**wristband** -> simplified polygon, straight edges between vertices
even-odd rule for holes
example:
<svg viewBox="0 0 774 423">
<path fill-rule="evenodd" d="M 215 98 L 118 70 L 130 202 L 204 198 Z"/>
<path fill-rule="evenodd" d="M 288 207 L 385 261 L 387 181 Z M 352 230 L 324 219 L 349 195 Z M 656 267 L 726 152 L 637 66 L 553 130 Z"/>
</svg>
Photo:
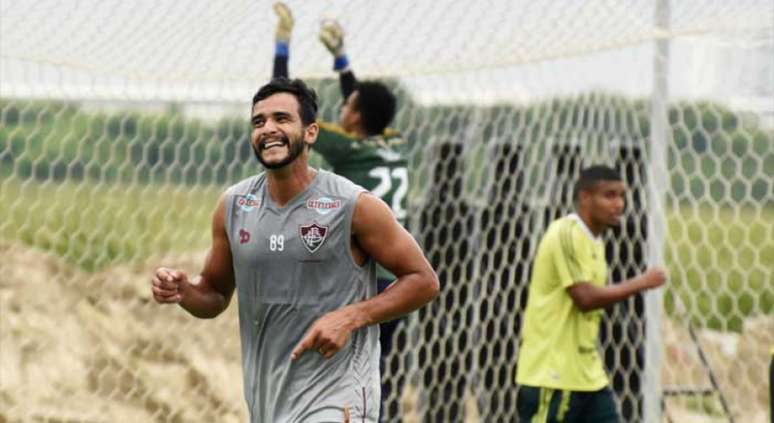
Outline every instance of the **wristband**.
<svg viewBox="0 0 774 423">
<path fill-rule="evenodd" d="M 334 65 L 334 70 L 337 71 L 341 71 L 346 69 L 349 65 L 348 59 L 346 55 L 342 55 L 340 56 L 335 58 Z"/>
<path fill-rule="evenodd" d="M 277 56 L 288 57 L 289 55 L 289 46 L 287 42 L 281 41 L 276 41 L 275 48 L 275 55 Z"/>
</svg>

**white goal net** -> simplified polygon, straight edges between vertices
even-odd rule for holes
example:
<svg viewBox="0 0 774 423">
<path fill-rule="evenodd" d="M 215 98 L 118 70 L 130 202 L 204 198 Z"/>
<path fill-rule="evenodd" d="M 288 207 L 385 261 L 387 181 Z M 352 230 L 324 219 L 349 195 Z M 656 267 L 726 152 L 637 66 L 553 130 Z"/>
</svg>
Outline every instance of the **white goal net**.
<svg viewBox="0 0 774 423">
<path fill-rule="evenodd" d="M 409 227 L 439 275 L 442 287 L 438 300 L 400 322 L 383 378 L 388 387 L 385 422 L 516 422 L 516 372 L 520 328 L 532 260 L 541 235 L 551 220 L 571 211 L 571 185 L 581 167 L 602 162 L 618 168 L 629 187 L 624 225 L 606 236 L 611 283 L 631 277 L 652 264 L 666 266 L 670 277 L 666 289 L 635 297 L 606 310 L 599 345 L 625 422 L 768 422 L 768 370 L 774 342 L 774 5 L 770 0 L 604 1 L 409 1 L 287 1 L 297 20 L 290 51 L 290 74 L 311 81 L 321 95 L 323 117 L 335 121 L 340 100 L 330 57 L 315 35 L 323 18 L 338 17 L 346 30 L 346 44 L 353 70 L 360 79 L 381 78 L 397 89 L 400 109 L 394 125 L 411 144 Z M 249 101 L 271 72 L 275 18 L 269 1 L 5 1 L 0 2 L 0 421 L 85 422 L 141 421 L 174 422 L 247 421 L 242 389 L 235 301 L 217 320 L 198 320 L 177 308 L 153 304 L 148 283 L 152 269 L 163 263 L 198 273 L 209 241 L 210 215 L 221 190 L 260 169 L 248 145 Z"/>
</svg>

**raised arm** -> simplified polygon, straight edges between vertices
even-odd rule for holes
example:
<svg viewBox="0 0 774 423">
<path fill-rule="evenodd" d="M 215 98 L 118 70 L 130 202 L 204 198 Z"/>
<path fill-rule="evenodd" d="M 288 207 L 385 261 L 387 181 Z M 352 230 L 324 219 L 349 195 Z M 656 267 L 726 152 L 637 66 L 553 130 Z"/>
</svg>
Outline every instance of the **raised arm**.
<svg viewBox="0 0 774 423">
<path fill-rule="evenodd" d="M 339 75 L 340 88 L 343 99 L 347 99 L 354 91 L 356 87 L 357 81 L 353 72 L 350 68 L 348 58 L 345 51 L 344 44 L 344 31 L 340 24 L 335 20 L 324 20 L 321 26 L 319 37 L 321 41 L 324 45 L 334 57 L 334 69 Z"/>
<path fill-rule="evenodd" d="M 197 281 L 193 283 L 189 281 L 188 276 L 184 271 L 162 267 L 157 269 L 152 279 L 152 291 L 155 300 L 160 303 L 177 303 L 194 316 L 201 318 L 214 318 L 227 308 L 235 288 L 231 251 L 225 229 L 225 196 L 221 196 L 212 218 L 212 245 L 206 257 L 203 269 Z"/>
<path fill-rule="evenodd" d="M 355 90 L 357 82 L 355 75 L 351 69 L 348 69 L 339 73 L 340 88 L 342 95 L 343 99 L 347 99 Z"/>
<path fill-rule="evenodd" d="M 291 12 L 288 6 L 281 2 L 278 2 L 273 4 L 273 9 L 278 19 L 275 35 L 275 52 L 274 57 L 272 78 L 282 77 L 288 78 L 289 74 L 288 67 L 290 41 L 294 24 L 294 20 Z"/>
<path fill-rule="evenodd" d="M 369 193 L 359 195 L 354 212 L 352 227 L 354 240 L 363 252 L 375 260 L 396 276 L 396 281 L 383 292 L 369 299 L 349 305 L 325 315 L 316 321 L 293 351 L 291 356 L 295 359 L 306 350 L 317 350 L 328 359 L 341 349 L 349 339 L 352 332 L 362 327 L 388 321 L 402 316 L 421 307 L 435 298 L 439 291 L 439 283 L 437 277 L 416 241 L 398 222 L 390 209 L 383 201 Z"/>
</svg>

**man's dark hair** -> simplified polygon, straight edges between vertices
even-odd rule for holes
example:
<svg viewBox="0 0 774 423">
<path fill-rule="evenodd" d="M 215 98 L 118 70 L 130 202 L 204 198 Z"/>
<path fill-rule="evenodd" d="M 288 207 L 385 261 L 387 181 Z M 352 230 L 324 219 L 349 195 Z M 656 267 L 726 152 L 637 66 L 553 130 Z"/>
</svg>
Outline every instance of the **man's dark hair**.
<svg viewBox="0 0 774 423">
<path fill-rule="evenodd" d="M 577 202 L 581 191 L 587 191 L 593 189 L 598 182 L 603 181 L 622 181 L 619 173 L 610 167 L 603 165 L 596 165 L 581 170 L 579 177 L 575 184 L 573 192 L 573 199 Z"/>
<path fill-rule="evenodd" d="M 368 136 L 381 134 L 394 118 L 396 111 L 396 97 L 387 86 L 380 82 L 370 81 L 358 82 L 355 89 L 358 93 L 356 107 L 357 111 L 361 113 L 363 121 L 363 128 Z"/>
<path fill-rule="evenodd" d="M 273 79 L 268 83 L 260 88 L 253 98 L 252 107 L 258 102 L 278 93 L 288 93 L 294 95 L 299 103 L 299 114 L 304 127 L 314 122 L 316 118 L 318 109 L 317 102 L 317 96 L 314 90 L 310 88 L 300 79 L 290 79 L 283 77 L 279 77 Z"/>
</svg>

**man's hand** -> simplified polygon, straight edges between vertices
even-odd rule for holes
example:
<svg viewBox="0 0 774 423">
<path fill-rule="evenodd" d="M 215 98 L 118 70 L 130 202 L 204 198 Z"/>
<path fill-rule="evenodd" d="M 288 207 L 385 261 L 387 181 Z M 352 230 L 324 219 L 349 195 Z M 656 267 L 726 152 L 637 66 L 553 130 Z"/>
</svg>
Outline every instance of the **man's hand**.
<svg viewBox="0 0 774 423">
<path fill-rule="evenodd" d="M 169 303 L 178 303 L 182 300 L 183 292 L 190 286 L 187 274 L 181 271 L 162 267 L 157 269 L 151 281 L 152 285 L 152 292 L 155 301 L 162 304 Z"/>
<path fill-rule="evenodd" d="M 294 20 L 291 12 L 288 6 L 280 1 L 273 4 L 273 10 L 277 16 L 278 20 L 275 36 L 275 41 L 282 42 L 289 44 L 294 24 Z"/>
<path fill-rule="evenodd" d="M 646 288 L 649 289 L 657 288 L 665 283 L 667 277 L 665 272 L 663 269 L 656 267 L 648 269 L 640 276 Z"/>
<path fill-rule="evenodd" d="M 322 22 L 319 34 L 319 38 L 322 43 L 336 59 L 345 55 L 344 46 L 344 31 L 340 24 L 335 19 L 327 19 Z"/>
<path fill-rule="evenodd" d="M 352 331 L 357 327 L 355 314 L 352 308 L 347 307 L 326 314 L 317 319 L 291 353 L 291 360 L 297 360 L 306 350 L 315 350 L 322 355 L 326 359 L 330 358 L 343 348 L 350 339 Z"/>
</svg>

